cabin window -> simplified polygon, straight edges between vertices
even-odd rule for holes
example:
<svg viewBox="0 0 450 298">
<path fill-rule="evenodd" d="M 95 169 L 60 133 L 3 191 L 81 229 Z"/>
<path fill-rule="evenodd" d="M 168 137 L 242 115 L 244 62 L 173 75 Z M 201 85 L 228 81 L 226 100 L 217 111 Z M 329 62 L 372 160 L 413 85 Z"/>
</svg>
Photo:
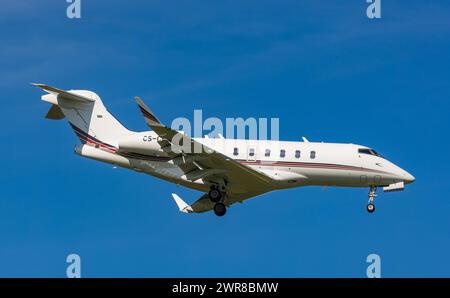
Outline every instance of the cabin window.
<svg viewBox="0 0 450 298">
<path fill-rule="evenodd" d="M 287 152 L 283 149 L 281 150 L 280 151 L 280 157 L 283 158 L 285 157 L 286 153 Z"/>
<path fill-rule="evenodd" d="M 233 151 L 233 155 L 236 156 L 239 154 L 238 148 L 236 146 Z"/>
<path fill-rule="evenodd" d="M 249 156 L 253 157 L 254 155 L 255 157 L 255 149 L 254 148 L 250 148 L 249 151 Z"/>
<path fill-rule="evenodd" d="M 316 151 L 311 151 L 310 153 L 310 157 L 311 159 L 315 159 L 316 155 Z"/>
<path fill-rule="evenodd" d="M 270 149 L 266 149 L 265 152 L 265 157 L 270 157 Z"/>
<path fill-rule="evenodd" d="M 301 154 L 301 151 L 300 150 L 296 150 L 295 153 L 295 158 L 300 158 Z"/>
</svg>

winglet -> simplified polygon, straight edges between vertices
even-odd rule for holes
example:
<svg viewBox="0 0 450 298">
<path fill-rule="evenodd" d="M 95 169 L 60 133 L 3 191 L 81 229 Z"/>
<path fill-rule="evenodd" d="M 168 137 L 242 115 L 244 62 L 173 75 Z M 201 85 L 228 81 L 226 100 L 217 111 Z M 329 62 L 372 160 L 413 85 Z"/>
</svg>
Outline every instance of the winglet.
<svg viewBox="0 0 450 298">
<path fill-rule="evenodd" d="M 190 206 L 181 199 L 177 194 L 173 193 L 172 192 L 172 196 L 176 203 L 180 211 L 186 213 L 193 212 L 193 210 L 191 206 Z"/>
<path fill-rule="evenodd" d="M 155 126 L 163 126 L 160 121 L 154 114 L 145 104 L 140 97 L 136 96 L 135 99 L 147 123 L 150 127 Z"/>
</svg>

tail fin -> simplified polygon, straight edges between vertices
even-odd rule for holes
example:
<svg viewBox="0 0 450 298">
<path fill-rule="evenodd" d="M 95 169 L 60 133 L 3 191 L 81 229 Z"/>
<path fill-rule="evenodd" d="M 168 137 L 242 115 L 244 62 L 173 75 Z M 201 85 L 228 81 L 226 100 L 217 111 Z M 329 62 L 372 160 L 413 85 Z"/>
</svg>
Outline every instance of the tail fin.
<svg viewBox="0 0 450 298">
<path fill-rule="evenodd" d="M 51 119 L 63 119 L 65 116 L 77 135 L 83 143 L 89 143 L 112 150 L 117 147 L 117 142 L 119 138 L 133 133 L 127 129 L 113 116 L 108 112 L 100 98 L 96 93 L 85 90 L 72 90 L 66 91 L 42 84 L 31 84 L 44 90 L 50 94 L 43 95 L 41 99 L 52 104 L 52 106 L 47 114 L 46 118 Z"/>
</svg>

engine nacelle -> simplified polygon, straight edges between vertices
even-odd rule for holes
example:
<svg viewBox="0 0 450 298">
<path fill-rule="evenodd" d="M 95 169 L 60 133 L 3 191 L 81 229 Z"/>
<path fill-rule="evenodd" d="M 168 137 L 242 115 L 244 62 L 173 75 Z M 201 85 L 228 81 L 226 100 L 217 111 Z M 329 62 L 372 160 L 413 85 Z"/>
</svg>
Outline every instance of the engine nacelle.
<svg viewBox="0 0 450 298">
<path fill-rule="evenodd" d="M 99 161 L 117 165 L 118 166 L 129 168 L 131 167 L 130 162 L 127 158 L 121 156 L 104 150 L 98 149 L 92 146 L 80 144 L 75 147 L 75 153 L 81 156 Z"/>
</svg>

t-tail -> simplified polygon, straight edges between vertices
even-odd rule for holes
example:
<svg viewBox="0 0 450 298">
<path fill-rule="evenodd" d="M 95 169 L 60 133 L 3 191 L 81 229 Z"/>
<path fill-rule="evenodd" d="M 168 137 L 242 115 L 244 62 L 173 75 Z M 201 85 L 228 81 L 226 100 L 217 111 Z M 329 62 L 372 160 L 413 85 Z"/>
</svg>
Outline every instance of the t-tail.
<svg viewBox="0 0 450 298">
<path fill-rule="evenodd" d="M 43 84 L 32 84 L 49 93 L 42 96 L 41 99 L 52 104 L 46 116 L 47 119 L 51 119 L 58 120 L 66 118 L 77 136 L 82 143 L 92 145 L 95 147 L 104 149 L 114 152 L 117 150 L 117 143 L 120 138 L 133 133 L 124 127 L 115 117 L 110 114 L 97 94 L 91 91 L 85 90 L 70 90 L 66 91 Z"/>
</svg>

